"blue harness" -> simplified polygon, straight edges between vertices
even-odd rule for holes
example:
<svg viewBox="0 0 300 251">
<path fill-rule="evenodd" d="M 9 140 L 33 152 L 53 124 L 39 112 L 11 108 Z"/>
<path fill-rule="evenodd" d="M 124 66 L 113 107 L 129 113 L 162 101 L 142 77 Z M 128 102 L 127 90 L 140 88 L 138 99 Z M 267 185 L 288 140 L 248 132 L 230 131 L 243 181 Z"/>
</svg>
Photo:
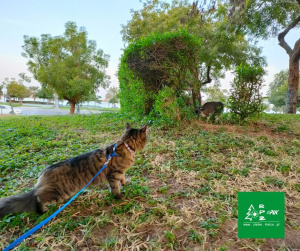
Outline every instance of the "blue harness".
<svg viewBox="0 0 300 251">
<path fill-rule="evenodd" d="M 30 230 L 25 233 L 7 247 L 2 251 L 7 251 L 12 249 L 21 242 L 39 229 L 46 224 L 51 220 L 57 215 L 75 199 L 80 193 L 84 191 L 86 187 L 88 187 L 93 180 L 105 169 L 110 160 L 113 156 L 120 157 L 120 155 L 116 155 L 115 151 L 117 144 L 118 143 L 116 143 L 113 148 L 113 153 L 109 155 L 105 155 L 107 160 L 103 166 L 97 173 L 88 183 L 87 185 L 86 185 L 76 194 L 65 204 L 56 211 L 54 213 L 44 220 Z"/>
</svg>

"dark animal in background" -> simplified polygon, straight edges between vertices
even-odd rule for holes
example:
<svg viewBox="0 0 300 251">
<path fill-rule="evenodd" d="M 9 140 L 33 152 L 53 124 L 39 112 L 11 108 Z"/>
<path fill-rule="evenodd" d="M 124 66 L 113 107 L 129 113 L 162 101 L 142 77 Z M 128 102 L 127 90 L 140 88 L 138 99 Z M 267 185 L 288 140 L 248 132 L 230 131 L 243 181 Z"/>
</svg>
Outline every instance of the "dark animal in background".
<svg viewBox="0 0 300 251">
<path fill-rule="evenodd" d="M 211 115 L 218 115 L 222 113 L 224 108 L 224 106 L 222 102 L 206 102 L 200 109 L 200 115 L 204 117 L 209 117 Z"/>
<path fill-rule="evenodd" d="M 33 190 L 27 193 L 15 196 L 7 197 L 0 201 L 0 218 L 10 213 L 25 212 L 32 212 L 43 213 L 47 210 L 46 205 L 53 202 L 61 202 L 75 194 L 86 185 L 103 166 L 107 160 L 106 156 L 113 153 L 114 144 L 95 150 L 61 162 L 52 165 L 44 169 Z M 112 157 L 108 163 L 106 168 L 99 174 L 91 184 L 96 185 L 108 181 L 112 192 L 116 198 L 121 198 L 119 184 L 126 185 L 125 175 L 125 171 L 131 167 L 135 158 L 135 152 L 139 152 L 145 147 L 147 139 L 146 125 L 140 129 L 134 129 L 127 123 L 126 131 L 117 143 L 115 152 L 120 157 Z"/>
</svg>

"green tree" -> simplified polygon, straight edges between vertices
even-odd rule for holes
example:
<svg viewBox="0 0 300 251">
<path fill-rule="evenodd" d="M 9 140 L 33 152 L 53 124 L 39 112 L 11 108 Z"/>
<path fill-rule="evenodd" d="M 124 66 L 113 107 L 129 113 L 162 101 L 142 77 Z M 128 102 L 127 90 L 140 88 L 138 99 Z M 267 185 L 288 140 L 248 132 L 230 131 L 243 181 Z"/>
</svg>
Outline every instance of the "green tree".
<svg viewBox="0 0 300 251">
<path fill-rule="evenodd" d="M 87 38 L 87 31 L 82 27 L 78 29 L 74 22 L 68 22 L 65 26 L 65 33 L 61 36 L 52 36 L 48 34 L 43 34 L 40 38 L 34 37 L 24 36 L 24 43 L 23 48 L 25 52 L 21 54 L 29 60 L 27 64 L 35 79 L 37 80 L 45 87 L 53 89 L 58 95 L 60 99 L 64 99 L 70 102 L 70 114 L 74 113 L 76 103 L 80 103 L 97 90 L 101 86 L 105 89 L 108 85 L 108 81 L 109 77 L 105 74 L 105 69 L 108 65 L 109 56 L 103 53 L 101 49 L 96 50 L 96 42 Z"/>
<path fill-rule="evenodd" d="M 112 97 L 109 101 L 109 103 L 113 104 L 113 107 L 116 107 L 116 105 L 118 102 L 119 101 L 117 97 L 116 96 Z"/>
<path fill-rule="evenodd" d="M 227 99 L 229 94 L 227 90 L 225 89 L 221 89 L 220 87 L 220 83 L 214 83 L 214 85 L 207 86 L 203 88 L 203 92 L 207 95 L 206 101 L 208 102 L 213 101 L 226 101 Z"/>
<path fill-rule="evenodd" d="M 30 90 L 23 85 L 24 84 L 19 83 L 14 80 L 10 80 L 6 87 L 7 87 L 7 94 L 9 97 L 18 98 L 20 103 L 22 104 L 22 100 L 25 98 L 30 96 Z"/>
<path fill-rule="evenodd" d="M 31 95 L 34 100 L 35 101 L 37 97 L 37 93 L 39 92 L 40 88 L 37 86 L 31 86 L 27 88 L 31 91 Z"/>
<path fill-rule="evenodd" d="M 102 101 L 102 97 L 100 95 L 96 95 L 95 99 L 93 101 L 97 103 L 99 105 L 100 105 Z"/>
<path fill-rule="evenodd" d="M 14 78 L 5 78 L 5 79 L 2 84 L 3 88 L 6 87 L 7 91 L 7 96 L 9 100 L 12 111 L 13 114 L 14 112 L 14 111 L 11 98 L 18 98 L 20 103 L 22 104 L 22 100 L 27 97 L 30 97 L 31 93 L 29 89 L 25 87 L 24 82 L 30 82 L 31 80 L 32 79 L 24 74 L 26 73 L 20 73 L 19 75 L 19 79 L 17 80 Z"/>
<path fill-rule="evenodd" d="M 275 106 L 277 108 L 281 108 L 285 106 L 286 104 L 286 95 L 288 87 L 288 70 L 283 70 L 276 74 L 275 73 L 274 79 L 270 84 L 269 91 L 268 89 L 269 102 Z M 297 108 L 298 107 L 300 107 L 300 100 L 298 100 Z M 300 87 L 298 90 L 298 97 L 300 94 Z M 300 86 L 300 82 L 299 80 L 299 84 Z"/>
<path fill-rule="evenodd" d="M 40 88 L 36 94 L 36 98 L 37 97 L 41 99 L 46 100 L 44 99 L 50 100 L 54 99 L 54 91 L 50 88 L 48 88 L 44 86 L 41 89 Z"/>
<path fill-rule="evenodd" d="M 270 95 L 272 91 L 277 89 L 287 82 L 288 78 L 288 70 L 283 70 L 278 73 L 274 75 L 274 80 L 271 82 L 269 86 L 268 95 Z"/>
<path fill-rule="evenodd" d="M 117 87 L 110 87 L 108 90 L 107 94 L 106 92 L 106 99 L 110 100 L 109 101 L 109 103 L 113 104 L 113 107 L 115 107 L 115 104 L 119 102 L 118 97 L 119 92 L 119 88 Z"/>
<path fill-rule="evenodd" d="M 277 36 L 280 45 L 289 56 L 289 70 L 287 94 L 286 111 L 288 113 L 296 113 L 296 109 L 298 101 L 299 77 L 300 42 L 300 38 L 295 42 L 294 46 L 289 45 L 285 39 L 286 35 L 293 29 L 299 28 L 300 22 L 300 0 L 294 0 L 286 1 L 280 0 L 232 0 L 224 2 L 230 2 L 233 6 L 230 13 L 231 19 L 238 31 L 242 30 L 256 37 L 260 37 L 265 39 L 273 36 Z"/>
<path fill-rule="evenodd" d="M 225 71 L 233 68 L 243 63 L 259 65 L 265 64 L 264 59 L 260 55 L 260 49 L 252 45 L 247 41 L 242 33 L 237 34 L 230 31 L 227 15 L 227 9 L 222 4 L 217 8 L 207 8 L 196 3 L 191 4 L 187 1 L 174 1 L 170 4 L 163 1 L 153 0 L 145 1 L 143 9 L 139 10 L 132 10 L 132 18 L 127 24 L 122 27 L 122 34 L 124 43 L 132 43 L 143 37 L 147 37 L 150 33 L 157 33 L 176 32 L 180 29 L 184 28 L 191 34 L 202 39 L 202 44 L 199 51 L 198 82 L 199 86 L 196 95 L 200 100 L 201 106 L 201 98 L 200 89 L 207 84 L 211 83 L 212 79 L 217 79 L 224 76 Z"/>
<path fill-rule="evenodd" d="M 274 89 L 269 93 L 269 99 L 268 97 L 269 102 L 275 106 L 276 108 L 280 108 L 285 107 L 286 103 L 286 94 L 288 85 L 286 81 L 284 84 Z"/>
<path fill-rule="evenodd" d="M 13 82 L 14 83 L 18 83 L 15 78 L 10 78 L 12 79 L 8 78 L 5 78 L 2 84 L 2 85 L 4 89 L 6 86 L 6 89 L 8 85 Z M 6 93 L 6 97 L 9 99 L 10 107 L 11 105 L 12 114 L 14 114 L 14 110 L 11 98 L 11 96 Z"/>
<path fill-rule="evenodd" d="M 237 67 L 235 71 L 235 77 L 232 83 L 232 88 L 230 91 L 231 95 L 228 99 L 228 106 L 233 114 L 234 118 L 236 118 L 239 122 L 243 122 L 246 118 L 260 115 L 264 109 L 263 104 L 263 98 L 260 93 L 263 85 L 263 78 L 265 71 L 259 66 L 242 65 Z"/>
</svg>

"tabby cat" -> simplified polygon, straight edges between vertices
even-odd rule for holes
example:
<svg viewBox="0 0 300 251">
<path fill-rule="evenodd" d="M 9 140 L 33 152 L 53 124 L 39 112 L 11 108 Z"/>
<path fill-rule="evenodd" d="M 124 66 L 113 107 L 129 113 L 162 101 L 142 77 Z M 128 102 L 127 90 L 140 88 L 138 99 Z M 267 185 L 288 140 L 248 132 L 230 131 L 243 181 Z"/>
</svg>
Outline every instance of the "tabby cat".
<svg viewBox="0 0 300 251">
<path fill-rule="evenodd" d="M 33 190 L 24 194 L 5 198 L 0 201 L 0 218 L 10 213 L 25 212 L 32 212 L 43 213 L 47 210 L 46 205 L 53 202 L 61 202 L 75 194 L 87 184 L 103 166 L 107 160 L 106 156 L 113 153 L 114 143 L 104 148 L 95 150 L 61 162 L 52 165 L 44 169 Z M 132 166 L 135 156 L 135 152 L 141 151 L 145 147 L 147 139 L 147 125 L 139 129 L 134 129 L 127 123 L 125 132 L 117 143 L 116 150 L 117 157 L 112 157 L 105 168 L 91 184 L 96 185 L 108 181 L 112 192 L 116 198 L 121 198 L 120 189 L 119 187 L 120 183 L 124 186 L 126 182 L 125 177 L 125 171 Z"/>
</svg>

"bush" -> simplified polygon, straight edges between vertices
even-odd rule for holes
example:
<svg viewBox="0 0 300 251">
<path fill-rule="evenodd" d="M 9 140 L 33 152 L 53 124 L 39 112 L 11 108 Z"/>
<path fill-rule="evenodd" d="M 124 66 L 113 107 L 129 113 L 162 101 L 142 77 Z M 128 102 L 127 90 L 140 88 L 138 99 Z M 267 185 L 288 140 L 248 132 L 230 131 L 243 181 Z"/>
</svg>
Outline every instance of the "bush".
<svg viewBox="0 0 300 251">
<path fill-rule="evenodd" d="M 187 119 L 191 119 L 195 114 L 189 105 L 188 107 L 183 96 L 176 97 L 174 89 L 166 86 L 156 95 L 155 99 L 154 108 L 150 116 L 154 118 L 160 118 L 160 122 L 164 125 L 176 125 L 181 121 Z"/>
<path fill-rule="evenodd" d="M 251 118 L 260 116 L 264 109 L 263 102 L 262 104 L 263 98 L 261 95 L 260 91 L 263 86 L 263 77 L 265 73 L 262 67 L 258 66 L 245 65 L 241 65 L 236 68 L 235 73 L 235 77 L 232 84 L 231 83 L 232 89 L 230 90 L 231 94 L 228 100 L 228 106 L 231 110 L 233 118 L 241 122 L 247 118 Z"/>
<path fill-rule="evenodd" d="M 157 120 L 161 121 L 165 124 L 175 124 L 179 121 L 190 116 L 190 111 L 195 110 L 197 103 L 195 97 L 191 100 L 191 90 L 200 90 L 201 84 L 198 79 L 198 72 L 194 70 L 199 66 L 199 50 L 201 43 L 199 39 L 191 35 L 184 29 L 174 33 L 152 34 L 137 41 L 131 44 L 124 51 L 118 73 L 120 85 L 120 94 L 121 112 L 137 118 L 143 118 L 149 115 Z M 189 96 L 185 97 L 188 92 Z M 187 111 L 187 115 L 183 114 Z"/>
</svg>

